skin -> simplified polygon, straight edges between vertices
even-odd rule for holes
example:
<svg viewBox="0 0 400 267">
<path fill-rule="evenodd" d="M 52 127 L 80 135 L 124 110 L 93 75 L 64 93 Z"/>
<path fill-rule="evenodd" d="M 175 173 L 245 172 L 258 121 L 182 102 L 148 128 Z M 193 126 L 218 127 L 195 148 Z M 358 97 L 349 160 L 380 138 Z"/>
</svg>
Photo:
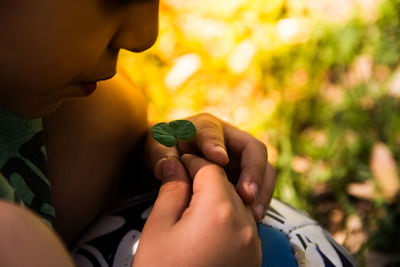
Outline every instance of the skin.
<svg viewBox="0 0 400 267">
<path fill-rule="evenodd" d="M 2 202 L 0 200 L 0 209 L 2 216 L 0 216 L 0 234 L 3 238 L 0 242 L 0 266 L 52 266 L 69 267 L 74 265 L 65 247 L 55 233 L 48 228 L 36 215 L 13 204 Z"/>
<path fill-rule="evenodd" d="M 133 90 L 129 80 L 119 72 L 112 80 L 99 83 L 98 88 L 93 94 L 88 97 L 65 100 L 56 111 L 44 118 L 44 124 L 48 157 L 48 171 L 52 186 L 53 200 L 56 213 L 56 227 L 64 239 L 69 243 L 73 242 L 81 231 L 86 227 L 95 216 L 109 207 L 112 200 L 117 194 L 119 178 L 127 157 L 132 153 L 136 154 L 142 153 L 137 146 L 147 133 L 147 126 L 146 105 L 143 93 L 139 90 Z M 135 188 L 135 184 L 126 186 Z"/>
<path fill-rule="evenodd" d="M 190 237 L 191 244 L 195 247 L 204 241 L 203 233 L 214 232 L 207 241 L 211 245 L 200 250 L 201 255 L 193 255 L 194 251 L 177 250 L 168 252 L 169 262 L 175 266 L 193 259 L 202 266 L 224 266 L 224 262 L 253 263 L 245 266 L 259 266 L 260 254 L 254 219 L 249 220 L 249 214 L 258 220 L 261 215 L 258 209 L 264 210 L 272 195 L 275 178 L 273 170 L 267 162 L 267 151 L 263 144 L 250 135 L 208 114 L 200 114 L 189 118 L 196 126 L 198 134 L 193 142 L 180 145 L 184 152 L 195 152 L 204 155 L 207 161 L 194 157 L 179 159 L 176 150 L 161 146 L 149 137 L 145 99 L 141 91 L 134 88 L 128 77 L 121 72 L 112 79 L 98 83 L 97 90 L 91 94 L 86 90 L 88 82 L 98 81 L 112 77 L 116 73 L 118 51 L 123 48 L 136 52 L 144 51 L 153 44 L 157 36 L 158 0 L 135 1 L 122 5 L 105 0 L 37 0 L 0 1 L 0 106 L 26 118 L 44 117 L 48 166 L 57 218 L 56 233 L 40 225 L 40 220 L 28 211 L 0 201 L 0 212 L 5 219 L 0 220 L 0 235 L 11 229 L 15 240 L 13 244 L 0 238 L 0 265 L 13 266 L 22 259 L 11 257 L 5 248 L 18 249 L 24 244 L 28 266 L 71 266 L 71 261 L 58 236 L 71 245 L 87 225 L 114 200 L 118 193 L 122 166 L 130 155 L 146 155 L 129 165 L 143 166 L 142 159 L 163 183 L 156 207 L 144 229 L 143 237 L 134 266 L 159 266 L 158 259 L 152 253 L 161 253 L 182 237 L 182 233 L 189 229 L 200 229 Z M 190 185 L 188 176 L 195 180 L 199 176 L 211 177 L 203 183 Z M 234 178 L 236 191 L 229 181 L 221 166 Z M 209 213 L 207 224 L 198 220 L 199 214 Z M 47 249 L 53 252 L 51 257 L 38 257 Z M 184 223 L 176 223 L 181 214 L 185 215 Z M 133 172 L 129 178 L 132 182 L 138 179 Z M 226 246 L 237 239 L 237 246 Z M 164 226 L 165 233 L 156 230 Z M 146 144 L 143 152 L 141 144 Z M 200 256 L 205 260 L 198 262 Z M 169 213 L 169 208 L 176 210 Z M 175 230 L 168 228 L 173 225 Z"/>
<path fill-rule="evenodd" d="M 156 202 L 141 235 L 137 253 L 135 257 L 133 266 L 192 266 L 196 267 L 209 266 L 261 266 L 261 243 L 257 234 L 257 228 L 250 208 L 245 206 L 232 185 L 228 180 L 224 171 L 221 167 L 204 159 L 191 154 L 182 155 L 182 161 L 189 172 L 189 176 L 183 169 L 178 171 L 182 175 L 172 175 L 165 177 Z M 182 257 L 169 257 L 175 253 L 179 253 Z"/>
<path fill-rule="evenodd" d="M 0 1 L 0 34 L 2 38 L 0 45 L 0 83 L 4 89 L 0 91 L 0 105 L 22 116 L 29 117 L 41 117 L 53 111 L 65 98 L 85 96 L 81 83 L 100 80 L 109 78 L 115 74 L 118 51 L 122 48 L 137 52 L 143 51 L 151 46 L 156 39 L 158 26 L 158 0 L 151 0 L 138 4 L 123 5 L 113 4 L 106 0 L 86 0 L 57 1 L 45 0 L 35 1 L 24 0 L 20 1 Z"/>
<path fill-rule="evenodd" d="M 186 118 L 194 123 L 197 130 L 197 134 L 194 140 L 188 143 L 179 143 L 181 153 L 195 154 L 199 151 L 206 158 L 212 162 L 224 167 L 225 171 L 229 174 L 230 179 L 236 186 L 237 191 L 245 203 L 251 206 L 256 221 L 258 221 L 263 217 L 265 209 L 272 198 L 276 175 L 273 167 L 268 162 L 267 150 L 264 144 L 249 134 L 209 114 L 206 113 Z M 178 153 L 175 147 L 167 148 L 156 141 L 152 138 L 148 138 L 147 151 L 147 158 L 155 172 L 156 177 L 162 180 L 164 175 L 162 171 L 164 164 L 169 165 L 168 169 L 171 170 L 184 167 L 178 161 L 172 160 L 178 158 Z"/>
</svg>

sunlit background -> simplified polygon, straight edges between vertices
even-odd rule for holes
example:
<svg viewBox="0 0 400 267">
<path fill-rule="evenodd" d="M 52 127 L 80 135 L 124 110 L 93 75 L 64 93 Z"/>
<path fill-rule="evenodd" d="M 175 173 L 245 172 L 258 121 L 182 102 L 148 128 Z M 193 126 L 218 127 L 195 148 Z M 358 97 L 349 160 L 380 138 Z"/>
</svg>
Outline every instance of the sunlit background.
<svg viewBox="0 0 400 267">
<path fill-rule="evenodd" d="M 137 86 L 146 90 L 149 103 L 149 115 L 152 121 L 165 121 L 181 118 L 200 112 L 209 112 L 251 133 L 266 143 L 269 150 L 269 159 L 278 169 L 278 177 L 275 196 L 311 214 L 342 244 L 356 257 L 361 266 L 383 266 L 390 261 L 400 264 L 400 207 L 398 195 L 399 190 L 400 124 L 400 0 L 162 0 L 160 7 L 160 35 L 154 47 L 142 54 L 122 54 L 121 59 Z"/>
</svg>

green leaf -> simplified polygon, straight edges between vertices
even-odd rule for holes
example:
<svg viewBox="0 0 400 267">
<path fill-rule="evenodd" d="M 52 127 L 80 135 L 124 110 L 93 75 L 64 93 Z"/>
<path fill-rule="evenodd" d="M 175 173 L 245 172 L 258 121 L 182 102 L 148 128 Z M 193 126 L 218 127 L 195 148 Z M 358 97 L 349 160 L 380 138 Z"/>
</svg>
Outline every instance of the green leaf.
<svg viewBox="0 0 400 267">
<path fill-rule="evenodd" d="M 178 120 L 168 123 L 163 122 L 157 124 L 153 126 L 151 131 L 153 138 L 162 144 L 168 147 L 176 146 L 178 140 L 187 141 L 191 141 L 195 137 L 196 133 L 196 129 L 192 122 L 185 120 Z"/>
<path fill-rule="evenodd" d="M 191 122 L 187 120 L 176 120 L 169 123 L 169 126 L 173 129 L 175 137 L 183 141 L 190 141 L 195 137 L 196 133 L 196 129 L 192 122 Z"/>
<path fill-rule="evenodd" d="M 152 137 L 160 143 L 168 147 L 172 147 L 176 145 L 177 144 L 177 140 L 172 130 L 168 123 L 163 122 L 157 124 L 153 126 L 151 130 L 152 134 Z"/>
</svg>

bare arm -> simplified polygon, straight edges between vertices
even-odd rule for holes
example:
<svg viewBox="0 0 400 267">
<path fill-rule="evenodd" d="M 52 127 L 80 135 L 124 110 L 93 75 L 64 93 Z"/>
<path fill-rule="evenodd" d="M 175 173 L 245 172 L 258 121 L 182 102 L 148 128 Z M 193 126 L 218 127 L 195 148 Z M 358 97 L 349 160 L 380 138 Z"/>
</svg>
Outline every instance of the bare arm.
<svg viewBox="0 0 400 267">
<path fill-rule="evenodd" d="M 43 267 L 59 266 L 60 267 L 71 267 L 74 265 L 67 251 L 57 235 L 36 216 L 27 210 L 13 204 L 0 201 L 0 266 L 20 266 Z"/>
</svg>

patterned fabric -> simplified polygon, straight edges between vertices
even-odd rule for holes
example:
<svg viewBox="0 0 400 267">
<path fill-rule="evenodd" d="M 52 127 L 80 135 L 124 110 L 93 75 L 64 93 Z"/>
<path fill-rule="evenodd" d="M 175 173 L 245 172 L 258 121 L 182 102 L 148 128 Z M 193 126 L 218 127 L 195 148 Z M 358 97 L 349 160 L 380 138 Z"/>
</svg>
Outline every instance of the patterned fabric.
<svg viewBox="0 0 400 267">
<path fill-rule="evenodd" d="M 270 207 L 261 222 L 264 225 L 277 229 L 286 235 L 288 238 L 299 267 L 313 266 L 340 267 L 352 267 L 356 265 L 350 254 L 342 247 L 334 241 L 333 237 L 314 220 L 304 213 L 297 209 L 276 199 L 272 199 Z"/>
<path fill-rule="evenodd" d="M 21 118 L 5 110 L 0 108 L 0 199 L 18 203 L 31 209 L 41 217 L 50 225 L 54 224 L 55 214 L 51 199 L 50 183 L 47 177 L 47 162 L 44 141 L 43 128 L 41 119 L 31 120 Z"/>
<path fill-rule="evenodd" d="M 78 267 L 100 267 L 123 266 L 131 266 L 132 261 L 138 245 L 140 234 L 149 215 L 156 197 L 156 193 L 140 196 L 130 200 L 124 205 L 98 221 L 83 235 L 73 252 L 74 259 Z"/>
<path fill-rule="evenodd" d="M 291 248 L 290 243 L 286 235 L 280 231 L 272 227 L 267 226 L 263 224 L 258 224 L 258 234 L 260 238 L 262 246 L 262 263 L 261 267 L 273 267 L 278 266 L 293 267 L 297 267 L 298 265 Z"/>
<path fill-rule="evenodd" d="M 332 237 L 313 220 L 303 213 L 292 207 L 273 198 L 270 208 L 266 212 L 265 216 L 259 225 L 259 235 L 263 248 L 263 258 L 262 267 L 287 267 L 296 266 L 303 267 L 307 266 L 314 267 L 352 267 L 356 265 L 348 252 L 334 241 Z M 87 232 L 78 243 L 73 252 L 74 259 L 78 267 L 110 267 L 131 266 L 139 241 L 141 231 L 151 211 L 152 205 L 155 199 L 155 194 L 137 198 L 96 222 Z"/>
</svg>

